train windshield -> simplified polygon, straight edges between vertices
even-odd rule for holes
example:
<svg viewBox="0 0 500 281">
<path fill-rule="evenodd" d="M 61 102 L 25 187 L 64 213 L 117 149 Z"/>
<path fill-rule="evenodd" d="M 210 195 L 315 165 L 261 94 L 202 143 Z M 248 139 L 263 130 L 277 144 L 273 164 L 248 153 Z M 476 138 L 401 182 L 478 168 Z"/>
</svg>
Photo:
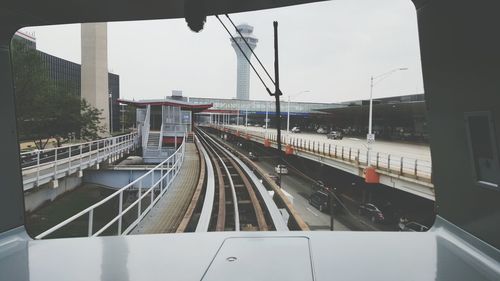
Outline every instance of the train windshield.
<svg viewBox="0 0 500 281">
<path fill-rule="evenodd" d="M 203 27 L 187 25 L 184 19 L 77 24 L 27 27 L 17 31 L 11 42 L 21 166 L 28 233 L 37 239 L 165 233 L 232 231 L 396 231 L 402 228 L 401 222 L 416 222 L 426 230 L 434 221 L 434 191 L 415 9 L 410 1 L 354 1 L 340 0 L 259 11 L 207 17 Z"/>
</svg>

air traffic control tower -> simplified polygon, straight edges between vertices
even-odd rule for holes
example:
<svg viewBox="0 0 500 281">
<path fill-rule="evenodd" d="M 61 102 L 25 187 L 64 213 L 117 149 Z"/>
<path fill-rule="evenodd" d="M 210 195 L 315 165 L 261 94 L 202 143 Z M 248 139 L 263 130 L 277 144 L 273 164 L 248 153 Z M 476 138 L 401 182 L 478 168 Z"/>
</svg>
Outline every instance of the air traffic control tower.
<svg viewBox="0 0 500 281">
<path fill-rule="evenodd" d="M 240 32 L 242 36 L 237 32 L 234 36 L 234 42 L 231 38 L 232 46 L 236 52 L 237 58 L 237 93 L 236 98 L 242 100 L 249 100 L 250 76 L 250 71 L 249 73 L 250 66 L 247 60 L 238 47 L 238 44 L 245 54 L 250 60 L 252 53 L 250 49 L 244 41 L 245 39 L 252 50 L 257 46 L 258 39 L 254 37 L 253 32 L 253 27 L 247 24 L 242 24 L 237 26 L 237 28 Z"/>
</svg>

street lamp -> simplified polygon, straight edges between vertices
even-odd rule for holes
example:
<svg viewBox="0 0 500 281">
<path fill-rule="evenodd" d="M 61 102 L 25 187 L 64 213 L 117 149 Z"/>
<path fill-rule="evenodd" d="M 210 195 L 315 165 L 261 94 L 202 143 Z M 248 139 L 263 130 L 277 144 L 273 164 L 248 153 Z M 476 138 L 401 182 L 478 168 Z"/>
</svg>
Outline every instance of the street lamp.
<svg viewBox="0 0 500 281">
<path fill-rule="evenodd" d="M 290 117 L 290 100 L 291 96 L 297 96 L 304 93 L 310 92 L 310 90 L 303 90 L 305 91 L 301 91 L 293 95 L 288 95 L 288 103 L 287 108 L 288 106 L 287 115 L 287 138 L 289 134 Z"/>
<path fill-rule="evenodd" d="M 110 134 L 114 133 L 113 132 L 113 105 L 112 92 L 109 93 L 110 107 Z"/>
<path fill-rule="evenodd" d="M 370 85 L 370 91 L 369 114 L 369 122 L 368 126 L 367 143 L 368 154 L 367 155 L 367 166 L 370 166 L 371 162 L 370 152 L 371 150 L 371 143 L 375 141 L 375 136 L 372 131 L 372 127 L 373 105 L 373 87 L 388 77 L 392 74 L 398 71 L 404 71 L 409 69 L 405 67 L 403 68 L 396 68 L 389 71 L 376 76 L 371 76 Z M 376 80 L 379 79 L 378 82 Z M 375 84 L 374 83 L 375 80 Z"/>
</svg>

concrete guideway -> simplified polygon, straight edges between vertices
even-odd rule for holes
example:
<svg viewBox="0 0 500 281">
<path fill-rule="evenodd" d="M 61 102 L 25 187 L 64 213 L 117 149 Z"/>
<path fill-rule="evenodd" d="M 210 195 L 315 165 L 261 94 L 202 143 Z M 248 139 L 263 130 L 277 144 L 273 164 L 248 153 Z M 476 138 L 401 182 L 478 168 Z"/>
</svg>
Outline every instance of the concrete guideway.
<svg viewBox="0 0 500 281">
<path fill-rule="evenodd" d="M 200 159 L 198 155 L 198 151 L 194 143 L 186 143 L 185 158 L 178 174 L 165 194 L 145 217 L 130 234 L 172 233 L 176 231 L 188 208 L 190 202 L 197 186 L 198 181 L 200 174 Z"/>
<path fill-rule="evenodd" d="M 378 152 L 372 151 L 371 163 L 378 173 L 380 177 L 380 183 L 405 191 L 430 200 L 435 200 L 434 189 L 432 182 L 431 173 L 432 169 L 430 159 L 430 151 L 426 159 L 425 147 L 421 146 L 417 146 L 409 149 L 413 153 L 405 152 L 409 155 L 420 155 L 422 159 L 407 158 L 390 154 L 386 152 Z M 307 135 L 300 134 L 294 135 L 290 134 L 289 137 L 283 136 L 283 150 L 286 150 L 286 144 L 288 141 L 293 149 L 293 155 L 301 157 L 327 165 L 349 173 L 364 177 L 364 170 L 367 166 L 367 160 L 366 149 L 356 148 L 341 146 L 342 141 L 334 140 L 327 140 L 324 135 L 317 135 L 312 139 L 306 139 Z M 263 144 L 268 138 L 270 147 L 277 148 L 276 140 L 272 130 L 268 130 L 267 135 L 263 128 L 238 126 L 228 125 L 230 126 L 212 126 L 213 128 Z M 390 148 L 387 142 L 382 147 Z M 397 144 L 396 148 L 400 146 L 405 144 Z M 323 141 L 318 141 L 321 137 Z"/>
<path fill-rule="evenodd" d="M 227 149 L 213 138 L 201 130 L 197 130 L 200 132 L 215 146 L 231 158 L 234 164 L 241 168 L 242 173 L 247 177 L 248 183 L 252 182 L 255 188 L 254 192 L 262 199 L 262 207 L 268 214 L 276 231 L 288 231 L 289 228 L 283 218 L 282 214 L 278 208 L 277 204 L 269 194 L 268 191 L 263 184 L 247 165 L 248 159 L 245 161 L 240 160 L 245 158 L 240 155 L 238 157 L 232 152 Z M 297 224 L 298 228 L 305 231 L 308 227 L 302 226 L 300 217 L 296 216 L 293 208 L 290 207 L 285 209 L 293 218 L 289 220 Z M 283 194 L 276 194 L 282 200 L 286 200 Z M 237 154 L 239 152 L 233 151 Z"/>
</svg>

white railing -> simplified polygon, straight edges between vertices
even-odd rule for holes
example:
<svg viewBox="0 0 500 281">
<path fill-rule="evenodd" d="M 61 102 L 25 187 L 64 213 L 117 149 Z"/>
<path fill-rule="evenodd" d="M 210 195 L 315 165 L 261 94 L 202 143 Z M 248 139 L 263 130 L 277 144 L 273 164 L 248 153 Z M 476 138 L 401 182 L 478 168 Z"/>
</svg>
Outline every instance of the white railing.
<svg viewBox="0 0 500 281">
<path fill-rule="evenodd" d="M 138 137 L 137 133 L 133 133 L 124 135 L 66 146 L 33 151 L 20 154 L 23 178 L 23 183 L 25 190 L 48 182 L 57 178 L 58 175 L 63 176 L 101 162 L 105 160 L 119 156 L 124 152 L 128 153 L 130 150 L 134 150 L 138 144 Z"/>
<path fill-rule="evenodd" d="M 150 128 L 150 107 L 148 104 L 143 125 L 141 133 L 142 137 L 142 146 L 143 148 L 147 147 L 148 140 L 149 136 Z"/>
<path fill-rule="evenodd" d="M 162 122 L 160 129 L 159 138 L 158 145 L 158 149 L 161 150 L 162 146 L 163 130 L 164 126 Z"/>
<path fill-rule="evenodd" d="M 35 239 L 41 239 L 51 234 L 83 216 L 88 216 L 88 224 L 87 235 L 88 237 L 100 235 L 114 224 L 117 223 L 117 235 L 126 235 L 140 222 L 167 190 L 180 170 L 185 154 L 185 143 L 184 141 L 174 154 L 153 168 L 143 175 L 115 192 L 99 202 L 85 209 L 53 227 L 36 236 Z M 118 214 L 98 230 L 94 232 L 94 213 L 95 209 L 114 199 L 118 199 Z M 124 225 L 124 216 L 130 212 L 133 208 L 137 209 L 136 218 L 127 226 Z M 137 198 L 125 208 L 124 203 L 124 192 L 131 192 L 137 194 Z M 143 204 L 146 199 L 149 203 L 143 211 Z M 150 186 L 145 189 L 144 182 L 150 182 Z M 155 196 L 155 191 L 159 193 Z"/>
</svg>

